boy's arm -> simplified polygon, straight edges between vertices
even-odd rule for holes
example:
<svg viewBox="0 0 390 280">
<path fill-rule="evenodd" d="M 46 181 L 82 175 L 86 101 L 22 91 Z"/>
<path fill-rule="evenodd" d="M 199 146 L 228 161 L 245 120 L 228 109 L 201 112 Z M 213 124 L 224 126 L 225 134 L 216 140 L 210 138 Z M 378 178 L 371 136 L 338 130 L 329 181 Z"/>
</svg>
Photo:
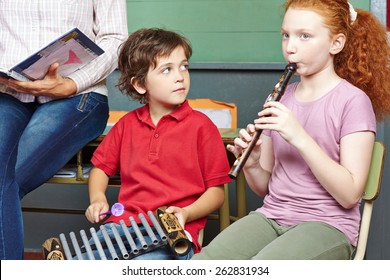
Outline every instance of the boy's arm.
<svg viewBox="0 0 390 280">
<path fill-rule="evenodd" d="M 105 172 L 98 168 L 94 167 L 91 171 L 89 176 L 88 187 L 89 192 L 90 204 L 87 209 L 85 214 L 88 220 L 92 223 L 97 223 L 106 216 L 99 216 L 100 213 L 107 212 L 109 209 L 109 205 L 105 194 L 108 184 L 109 178 Z"/>
<path fill-rule="evenodd" d="M 182 208 L 171 206 L 166 209 L 166 212 L 175 214 L 183 228 L 186 223 L 202 218 L 220 208 L 224 201 L 224 185 L 218 185 L 216 186 L 210 187 L 193 203 L 187 206 Z"/>
</svg>

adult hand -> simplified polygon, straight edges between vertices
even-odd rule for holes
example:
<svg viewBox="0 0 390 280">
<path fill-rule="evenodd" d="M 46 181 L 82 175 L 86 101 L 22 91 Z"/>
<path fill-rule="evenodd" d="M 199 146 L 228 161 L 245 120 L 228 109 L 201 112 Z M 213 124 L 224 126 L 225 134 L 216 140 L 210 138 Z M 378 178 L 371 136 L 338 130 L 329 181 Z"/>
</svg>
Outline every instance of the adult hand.
<svg viewBox="0 0 390 280">
<path fill-rule="evenodd" d="M 61 77 L 57 72 L 59 65 L 58 63 L 55 63 L 50 66 L 46 75 L 42 80 L 30 81 L 19 81 L 14 79 L 10 79 L 0 78 L 0 82 L 13 89 L 18 92 L 23 93 L 30 94 L 36 96 L 46 96 L 58 98 L 64 98 L 72 95 L 76 93 L 77 87 L 73 80 L 66 78 Z"/>
</svg>

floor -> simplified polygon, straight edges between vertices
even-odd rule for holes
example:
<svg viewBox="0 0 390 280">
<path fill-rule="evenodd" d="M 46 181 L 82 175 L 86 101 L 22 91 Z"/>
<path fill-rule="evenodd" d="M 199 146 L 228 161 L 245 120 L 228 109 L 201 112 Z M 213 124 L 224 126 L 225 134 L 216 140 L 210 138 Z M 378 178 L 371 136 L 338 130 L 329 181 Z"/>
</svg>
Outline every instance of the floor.
<svg viewBox="0 0 390 280">
<path fill-rule="evenodd" d="M 43 255 L 41 251 L 26 250 L 24 254 L 24 259 L 27 260 L 43 260 Z"/>
</svg>

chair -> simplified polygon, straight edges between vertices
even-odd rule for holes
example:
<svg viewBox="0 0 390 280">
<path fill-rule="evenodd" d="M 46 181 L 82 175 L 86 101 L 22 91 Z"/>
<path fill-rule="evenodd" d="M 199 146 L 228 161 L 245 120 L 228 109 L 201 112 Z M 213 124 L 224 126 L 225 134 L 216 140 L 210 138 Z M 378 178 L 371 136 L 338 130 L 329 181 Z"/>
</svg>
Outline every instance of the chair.
<svg viewBox="0 0 390 280">
<path fill-rule="evenodd" d="M 210 99 L 204 98 L 198 99 L 188 99 L 189 105 L 194 109 L 202 112 L 208 116 L 218 128 L 237 128 L 237 106 L 233 103 L 229 103 Z"/>
<path fill-rule="evenodd" d="M 381 142 L 376 141 L 374 145 L 369 174 L 365 188 L 362 198 L 363 202 L 363 209 L 359 233 L 359 237 L 355 255 L 353 259 L 356 260 L 362 260 L 365 256 L 370 225 L 374 202 L 379 195 L 382 179 L 383 170 L 386 152 L 385 145 Z"/>
</svg>

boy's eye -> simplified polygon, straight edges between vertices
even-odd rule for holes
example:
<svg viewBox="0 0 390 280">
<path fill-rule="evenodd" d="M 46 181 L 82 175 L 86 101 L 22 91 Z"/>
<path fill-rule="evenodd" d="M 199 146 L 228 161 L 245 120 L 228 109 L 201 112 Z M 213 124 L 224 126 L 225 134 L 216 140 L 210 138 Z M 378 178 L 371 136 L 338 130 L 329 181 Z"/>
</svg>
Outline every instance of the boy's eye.
<svg viewBox="0 0 390 280">
<path fill-rule="evenodd" d="M 185 71 L 188 70 L 189 66 L 188 64 L 184 64 L 181 66 L 181 70 Z"/>
<path fill-rule="evenodd" d="M 170 72 L 171 68 L 170 67 L 166 67 L 162 69 L 162 73 L 166 74 Z"/>
<path fill-rule="evenodd" d="M 286 33 L 282 33 L 282 39 L 288 39 L 289 37 L 290 36 Z"/>
</svg>

